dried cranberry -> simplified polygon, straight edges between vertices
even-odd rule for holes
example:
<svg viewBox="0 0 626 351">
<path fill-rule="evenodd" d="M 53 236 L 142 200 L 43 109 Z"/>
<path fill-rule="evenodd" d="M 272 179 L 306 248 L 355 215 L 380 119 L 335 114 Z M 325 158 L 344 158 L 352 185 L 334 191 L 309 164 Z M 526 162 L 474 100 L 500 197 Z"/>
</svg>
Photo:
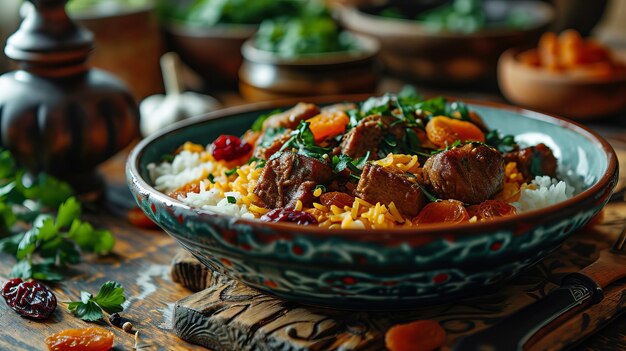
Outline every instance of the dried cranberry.
<svg viewBox="0 0 626 351">
<path fill-rule="evenodd" d="M 267 222 L 290 222 L 300 224 L 317 224 L 318 222 L 314 216 L 309 213 L 301 211 L 292 210 L 284 209 L 274 209 L 261 217 L 261 220 Z"/>
<path fill-rule="evenodd" d="M 24 281 L 19 278 L 14 278 L 5 283 L 2 289 L 2 294 L 8 306 L 20 315 L 36 319 L 47 319 L 55 309 L 57 305 L 57 299 L 51 290 L 37 281 L 33 280 Z"/>
<path fill-rule="evenodd" d="M 236 159 L 245 155 L 251 150 L 252 146 L 239 138 L 235 136 L 229 135 L 221 135 L 213 142 L 212 147 L 212 153 L 213 157 L 217 160 L 223 160 L 230 161 Z"/>
</svg>

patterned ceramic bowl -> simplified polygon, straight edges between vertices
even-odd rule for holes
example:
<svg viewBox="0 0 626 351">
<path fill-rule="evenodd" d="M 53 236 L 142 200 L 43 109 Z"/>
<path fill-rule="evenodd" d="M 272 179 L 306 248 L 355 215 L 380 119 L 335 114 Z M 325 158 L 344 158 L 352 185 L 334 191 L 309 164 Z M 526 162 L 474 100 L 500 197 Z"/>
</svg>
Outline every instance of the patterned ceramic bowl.
<svg viewBox="0 0 626 351">
<path fill-rule="evenodd" d="M 482 223 L 454 225 L 437 225 L 422 229 L 366 230 L 330 230 L 284 223 L 266 223 L 204 212 L 173 199 L 153 188 L 146 167 L 186 141 L 207 144 L 223 133 L 240 135 L 261 113 L 294 104 L 287 104 L 268 103 L 220 111 L 198 119 L 184 121 L 144 140 L 130 153 L 126 169 L 128 184 L 144 212 L 208 267 L 260 290 L 283 298 L 308 304 L 355 309 L 395 309 L 427 303 L 438 302 L 478 293 L 504 282 L 557 248 L 573 231 L 586 224 L 606 203 L 617 181 L 617 158 L 611 146 L 595 133 L 577 124 L 545 115 L 512 107 L 470 103 L 470 107 L 478 112 L 489 126 L 508 134 L 514 134 L 519 142 L 534 144 L 542 142 L 551 147 L 559 161 L 563 176 L 580 187 L 578 194 L 571 199 L 544 209 Z"/>
</svg>

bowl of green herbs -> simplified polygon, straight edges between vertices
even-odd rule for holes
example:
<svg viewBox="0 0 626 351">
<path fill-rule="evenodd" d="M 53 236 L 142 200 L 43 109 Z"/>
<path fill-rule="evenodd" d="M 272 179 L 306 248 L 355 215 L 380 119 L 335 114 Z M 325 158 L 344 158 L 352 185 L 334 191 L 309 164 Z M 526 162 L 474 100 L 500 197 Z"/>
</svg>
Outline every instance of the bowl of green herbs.
<svg viewBox="0 0 626 351">
<path fill-rule="evenodd" d="M 331 15 L 327 8 L 319 4 L 309 3 L 298 16 L 269 19 L 262 22 L 257 33 L 242 45 L 243 63 L 239 71 L 240 91 L 247 100 L 263 100 L 277 98 L 372 92 L 376 89 L 377 78 L 376 59 L 379 49 L 379 43 L 375 40 L 343 30 Z"/>
<path fill-rule="evenodd" d="M 538 1 L 475 0 L 430 1 L 414 2 L 395 0 L 376 6 L 342 7 L 340 12 L 342 24 L 352 31 L 378 39 L 381 44 L 381 58 L 387 70 L 397 75 L 431 83 L 454 84 L 482 84 L 492 82 L 495 87 L 497 61 L 501 53 L 511 47 L 534 45 L 541 34 L 554 19 L 554 10 L 550 4 Z"/>
<path fill-rule="evenodd" d="M 157 0 L 157 12 L 163 26 L 168 46 L 172 50 L 177 52 L 185 63 L 197 72 L 213 87 L 234 84 L 237 79 L 237 73 L 242 61 L 240 50 L 242 44 L 256 32 L 260 23 L 265 19 L 284 16 L 293 16 L 298 14 L 306 0 L 186 0 L 182 1 L 172 0 Z"/>
</svg>

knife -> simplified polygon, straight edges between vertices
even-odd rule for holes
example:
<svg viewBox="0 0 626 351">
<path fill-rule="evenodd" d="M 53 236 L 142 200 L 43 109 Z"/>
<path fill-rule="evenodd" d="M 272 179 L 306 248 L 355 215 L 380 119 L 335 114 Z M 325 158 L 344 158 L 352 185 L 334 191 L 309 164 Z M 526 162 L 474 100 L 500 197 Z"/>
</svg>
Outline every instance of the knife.
<svg viewBox="0 0 626 351">
<path fill-rule="evenodd" d="M 602 300 L 603 296 L 603 288 L 616 281 L 626 277 L 626 227 L 611 249 L 602 251 L 598 260 L 578 272 L 567 275 L 563 280 L 562 285 L 543 298 L 521 309 L 506 317 L 492 326 L 471 335 L 461 338 L 452 349 L 456 351 L 522 351 L 529 350 L 538 345 L 542 338 L 554 330 L 565 320 L 589 306 Z"/>
</svg>

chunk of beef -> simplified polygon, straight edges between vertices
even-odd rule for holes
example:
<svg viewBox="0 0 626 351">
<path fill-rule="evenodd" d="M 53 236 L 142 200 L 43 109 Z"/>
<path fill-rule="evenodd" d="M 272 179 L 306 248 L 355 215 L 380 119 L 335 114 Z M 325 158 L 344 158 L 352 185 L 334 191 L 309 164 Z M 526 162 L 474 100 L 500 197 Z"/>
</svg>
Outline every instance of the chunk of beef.
<svg viewBox="0 0 626 351">
<path fill-rule="evenodd" d="M 282 127 L 290 129 L 295 129 L 301 121 L 314 117 L 320 113 L 320 109 L 314 104 L 304 103 L 301 102 L 289 110 L 273 115 L 263 122 L 263 130 L 270 128 L 277 128 Z"/>
<path fill-rule="evenodd" d="M 529 147 L 518 151 L 514 151 L 507 154 L 504 157 L 506 163 L 512 162 L 516 162 L 518 171 L 519 171 L 523 174 L 525 181 L 531 181 L 535 176 L 542 175 L 546 175 L 552 177 L 556 177 L 557 167 L 557 160 L 549 147 L 542 143 L 535 146 Z"/>
<path fill-rule="evenodd" d="M 344 192 L 332 191 L 334 192 L 329 192 L 321 194 L 320 199 L 321 204 L 329 208 L 334 205 L 340 208 L 344 208 L 345 206 L 352 207 L 354 201 L 354 197 Z"/>
<path fill-rule="evenodd" d="M 269 208 L 286 208 L 291 209 L 295 207 L 298 199 L 302 202 L 304 206 L 311 206 L 314 198 L 312 193 L 316 185 L 320 184 L 325 185 L 331 181 L 333 175 L 331 167 L 324 163 L 316 159 L 290 152 L 284 152 L 278 157 L 268 160 L 253 191 L 263 203 L 263 205 Z"/>
<path fill-rule="evenodd" d="M 341 152 L 353 158 L 357 158 L 365 156 L 368 151 L 373 155 L 377 153 L 378 146 L 383 139 L 385 131 L 384 128 L 384 124 L 381 117 L 377 115 L 372 115 L 364 118 L 353 128 L 349 132 L 344 135 L 341 145 Z"/>
<path fill-rule="evenodd" d="M 423 181 L 436 196 L 443 199 L 453 199 L 472 204 L 480 203 L 492 197 L 503 188 L 504 180 L 504 159 L 501 153 L 487 146 L 469 143 L 461 147 L 455 148 L 441 152 L 429 158 L 423 166 Z"/>
<path fill-rule="evenodd" d="M 285 143 L 289 140 L 290 136 L 290 130 L 286 130 L 284 134 L 276 136 L 268 144 L 264 144 L 264 137 L 259 138 L 259 142 L 258 142 L 254 149 L 254 157 L 265 160 L 269 159 L 274 153 L 278 152 Z"/>
<path fill-rule="evenodd" d="M 364 168 L 359 182 L 355 191 L 355 195 L 373 204 L 380 202 L 381 204 L 388 205 L 393 202 L 400 213 L 407 216 L 413 217 L 417 215 L 427 202 L 423 193 L 416 182 L 415 182 L 406 174 L 384 167 L 368 163 Z"/>
</svg>

